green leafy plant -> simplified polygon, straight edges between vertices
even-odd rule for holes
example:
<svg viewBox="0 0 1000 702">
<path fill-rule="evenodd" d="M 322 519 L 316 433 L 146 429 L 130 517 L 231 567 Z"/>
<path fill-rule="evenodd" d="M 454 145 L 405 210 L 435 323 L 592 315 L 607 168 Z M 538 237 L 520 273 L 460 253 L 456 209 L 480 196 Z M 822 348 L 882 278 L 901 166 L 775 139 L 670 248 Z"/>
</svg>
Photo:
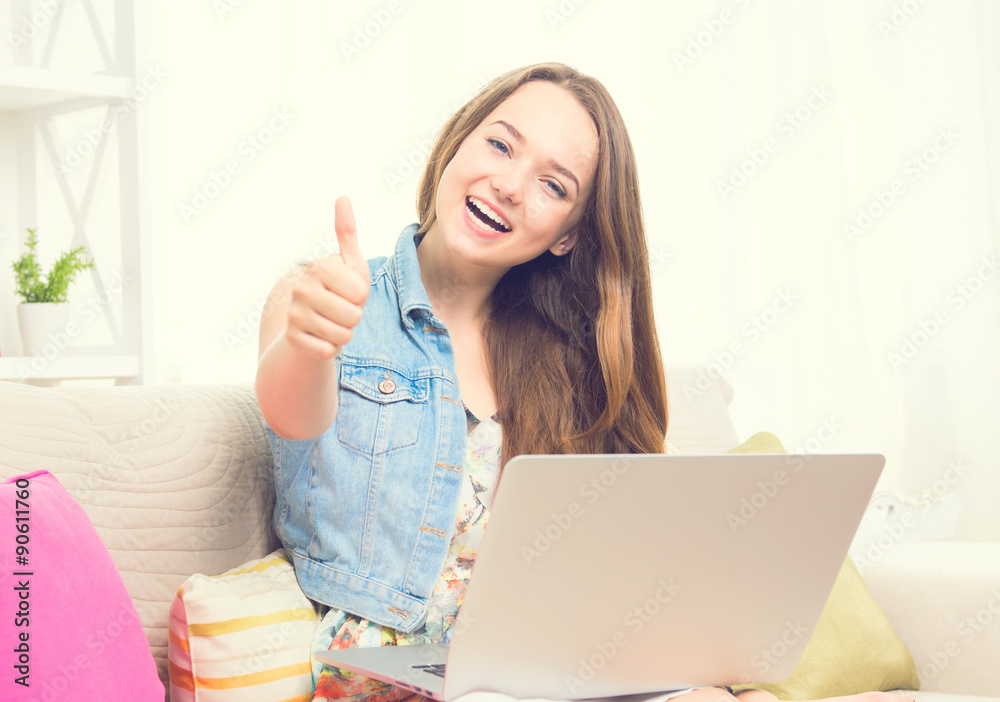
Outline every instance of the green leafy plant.
<svg viewBox="0 0 1000 702">
<path fill-rule="evenodd" d="M 28 251 L 12 263 L 12 268 L 15 274 L 16 292 L 26 303 L 67 302 L 67 289 L 79 272 L 94 266 L 93 260 L 85 260 L 86 248 L 81 246 L 62 253 L 43 280 L 42 267 L 37 261 L 34 250 L 38 242 L 36 233 L 37 229 L 27 228 L 29 235 L 26 242 Z"/>
</svg>

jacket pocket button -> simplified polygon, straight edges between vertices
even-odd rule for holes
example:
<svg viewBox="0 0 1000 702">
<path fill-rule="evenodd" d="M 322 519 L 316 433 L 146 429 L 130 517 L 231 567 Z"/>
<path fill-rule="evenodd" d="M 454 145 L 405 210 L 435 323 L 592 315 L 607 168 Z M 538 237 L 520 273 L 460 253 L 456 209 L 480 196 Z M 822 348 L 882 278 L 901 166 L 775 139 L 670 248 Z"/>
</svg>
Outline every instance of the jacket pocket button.
<svg viewBox="0 0 1000 702">
<path fill-rule="evenodd" d="M 378 385 L 378 389 L 384 394 L 389 394 L 393 392 L 396 387 L 395 383 L 392 380 L 386 379 L 381 381 Z"/>
</svg>

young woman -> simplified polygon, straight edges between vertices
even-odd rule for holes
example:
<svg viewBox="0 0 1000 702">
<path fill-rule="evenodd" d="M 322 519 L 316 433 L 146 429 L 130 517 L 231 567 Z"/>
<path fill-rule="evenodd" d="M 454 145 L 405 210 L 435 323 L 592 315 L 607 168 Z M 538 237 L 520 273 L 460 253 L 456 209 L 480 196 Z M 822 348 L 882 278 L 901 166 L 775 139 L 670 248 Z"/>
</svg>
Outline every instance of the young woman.
<svg viewBox="0 0 1000 702">
<path fill-rule="evenodd" d="M 348 199 L 337 200 L 335 226 L 341 252 L 296 268 L 275 285 L 261 329 L 256 393 L 272 439 L 277 487 L 275 527 L 294 563 L 299 584 L 325 615 L 314 640 L 314 649 L 448 641 L 505 462 L 518 454 L 664 452 L 667 417 L 665 382 L 653 317 L 649 267 L 634 155 L 622 118 L 602 84 L 562 64 L 540 64 L 509 72 L 491 82 L 444 125 L 430 154 L 417 197 L 419 222 L 404 229 L 391 256 L 365 260 Z M 408 700 L 412 693 L 328 667 L 317 670 L 316 698 Z M 709 688 L 686 693 L 691 702 L 733 700 L 728 690 Z M 774 699 L 756 689 L 740 696 Z"/>
</svg>

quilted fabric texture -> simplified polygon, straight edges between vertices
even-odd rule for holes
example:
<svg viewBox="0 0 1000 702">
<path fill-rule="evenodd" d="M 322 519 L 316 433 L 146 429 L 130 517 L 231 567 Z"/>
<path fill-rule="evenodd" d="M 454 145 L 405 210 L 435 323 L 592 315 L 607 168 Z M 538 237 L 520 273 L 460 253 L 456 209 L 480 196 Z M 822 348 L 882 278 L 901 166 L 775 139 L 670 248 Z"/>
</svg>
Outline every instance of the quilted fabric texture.
<svg viewBox="0 0 1000 702">
<path fill-rule="evenodd" d="M 274 498 L 270 451 L 251 385 L 42 388 L 12 383 L 0 383 L 0 479 L 36 470 L 50 470 L 81 506 L 104 542 L 137 609 L 164 685 L 168 682 L 166 658 L 170 603 L 179 586 L 194 572 L 219 573 L 270 552 L 279 546 L 270 524 Z"/>
</svg>

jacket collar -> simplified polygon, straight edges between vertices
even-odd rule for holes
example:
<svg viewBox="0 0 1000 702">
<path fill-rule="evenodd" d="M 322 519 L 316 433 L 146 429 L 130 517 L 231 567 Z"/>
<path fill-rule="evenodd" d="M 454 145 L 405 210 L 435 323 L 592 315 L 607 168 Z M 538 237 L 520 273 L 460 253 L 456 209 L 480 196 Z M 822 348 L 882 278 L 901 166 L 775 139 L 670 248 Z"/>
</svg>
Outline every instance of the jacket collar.
<svg viewBox="0 0 1000 702">
<path fill-rule="evenodd" d="M 389 275 L 394 282 L 397 290 L 401 320 L 408 328 L 414 326 L 414 315 L 432 317 L 432 308 L 423 285 L 416 251 L 417 243 L 415 236 L 420 226 L 416 222 L 405 227 L 398 239 L 389 267 Z"/>
</svg>

